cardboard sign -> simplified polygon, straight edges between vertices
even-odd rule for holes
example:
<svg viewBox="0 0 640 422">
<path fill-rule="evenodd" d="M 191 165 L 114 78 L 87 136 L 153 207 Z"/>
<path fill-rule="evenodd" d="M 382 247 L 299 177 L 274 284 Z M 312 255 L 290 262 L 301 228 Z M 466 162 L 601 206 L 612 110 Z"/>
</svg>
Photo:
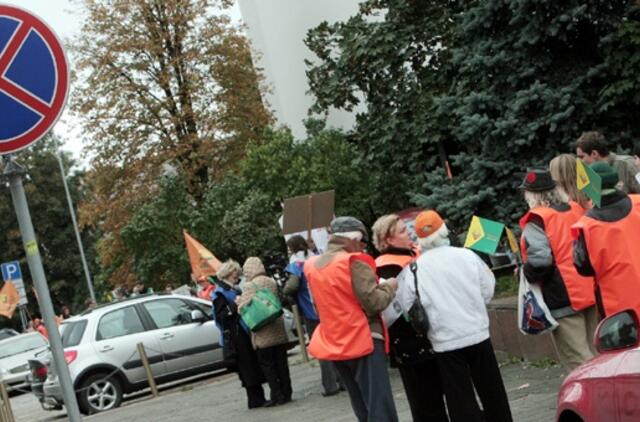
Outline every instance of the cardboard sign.
<svg viewBox="0 0 640 422">
<path fill-rule="evenodd" d="M 284 201 L 283 228 L 283 234 L 288 234 L 306 231 L 311 229 L 329 226 L 334 216 L 335 196 L 335 190 L 328 191 L 286 199 Z"/>
</svg>

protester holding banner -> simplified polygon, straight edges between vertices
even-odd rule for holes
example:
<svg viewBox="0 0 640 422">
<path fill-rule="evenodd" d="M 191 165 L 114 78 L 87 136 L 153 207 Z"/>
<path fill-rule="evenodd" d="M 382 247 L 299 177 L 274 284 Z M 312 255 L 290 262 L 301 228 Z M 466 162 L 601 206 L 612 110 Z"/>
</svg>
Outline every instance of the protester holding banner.
<svg viewBox="0 0 640 422">
<path fill-rule="evenodd" d="M 581 218 L 585 211 L 580 205 L 572 201 L 568 203 L 561 198 L 550 172 L 544 169 L 529 169 L 520 188 L 529 207 L 529 211 L 519 220 L 522 229 L 521 248 L 524 274 L 529 282 L 540 285 L 544 301 L 549 309 L 552 317 L 558 322 L 558 327 L 552 331 L 561 361 L 570 371 L 597 354 L 592 343 L 598 320 L 595 306 L 594 285 L 593 277 L 580 276 L 573 265 L 572 252 L 571 226 Z"/>
<path fill-rule="evenodd" d="M 338 217 L 330 223 L 330 236 L 327 251 L 322 255 L 309 258 L 304 266 L 304 274 L 308 281 L 320 321 L 309 343 L 309 352 L 318 359 L 332 360 L 349 394 L 353 411 L 360 422 L 374 421 L 397 422 L 398 418 L 389 379 L 385 353 L 388 349 L 387 333 L 379 314 L 393 301 L 397 284 L 394 278 L 379 284 L 375 272 L 375 263 L 372 257 L 363 252 L 368 237 L 365 225 L 354 217 Z"/>
<path fill-rule="evenodd" d="M 220 344 L 223 348 L 223 356 L 227 362 L 235 362 L 233 368 L 237 371 L 242 385 L 246 390 L 249 409 L 262 407 L 266 402 L 262 385 L 265 381 L 256 353 L 252 346 L 249 328 L 242 321 L 239 315 L 236 300 L 241 293 L 237 285 L 240 279 L 241 269 L 237 262 L 230 260 L 222 263 L 217 272 L 218 280 L 217 286 L 212 296 L 215 322 L 221 333 Z"/>
<path fill-rule="evenodd" d="M 578 272 L 584 276 L 594 277 L 596 284 L 596 300 L 601 318 L 605 317 L 626 309 L 633 309 L 640 315 L 640 222 L 640 195 L 629 195 L 615 188 L 618 182 L 618 173 L 615 168 L 603 162 L 593 163 L 591 169 L 601 178 L 601 205 L 588 211 L 572 228 L 573 243 L 573 260 Z"/>
<path fill-rule="evenodd" d="M 558 192 L 565 203 L 566 202 L 572 201 L 580 205 L 584 210 L 591 208 L 591 202 L 585 193 L 578 189 L 577 182 L 576 157 L 571 154 L 560 154 L 551 160 L 549 166 L 550 172 L 553 179 L 557 185 Z"/>
<path fill-rule="evenodd" d="M 420 299 L 428 320 L 428 336 L 435 351 L 451 422 L 507 422 L 512 420 L 507 396 L 490 339 L 488 314 L 486 306 L 493 296 L 495 281 L 493 274 L 483 261 L 471 250 L 450 246 L 447 226 L 436 211 L 429 210 L 423 212 L 416 217 L 415 227 L 422 253 L 416 261 L 417 286 Z M 400 279 L 396 299 L 403 311 L 410 312 L 418 296 L 412 274 L 406 271 Z M 476 392 L 482 404 L 483 412 L 479 408 L 476 398 Z"/>
<path fill-rule="evenodd" d="M 287 274 L 287 279 L 282 293 L 287 296 L 293 298 L 301 311 L 305 326 L 310 339 L 319 323 L 319 318 L 315 309 L 306 278 L 303 271 L 304 264 L 308 257 L 308 244 L 304 237 L 298 235 L 294 235 L 287 240 L 287 246 L 290 256 L 290 261 L 285 270 Z M 322 395 L 326 397 L 334 395 L 345 389 L 340 384 L 338 375 L 332 362 L 324 360 L 319 360 L 321 373 Z"/>
<path fill-rule="evenodd" d="M 443 391 L 435 358 L 431 351 L 431 345 L 428 339 L 418 336 L 403 314 L 389 326 L 390 352 L 390 361 L 391 367 L 398 367 L 411 411 L 413 421 L 448 422 L 448 418 L 443 398 Z M 378 218 L 372 228 L 372 236 L 374 245 L 380 254 L 376 259 L 377 275 L 382 278 L 387 279 L 398 276 L 404 267 L 416 259 L 416 251 L 410 234 L 405 224 L 397 214 L 390 214 Z"/>
</svg>

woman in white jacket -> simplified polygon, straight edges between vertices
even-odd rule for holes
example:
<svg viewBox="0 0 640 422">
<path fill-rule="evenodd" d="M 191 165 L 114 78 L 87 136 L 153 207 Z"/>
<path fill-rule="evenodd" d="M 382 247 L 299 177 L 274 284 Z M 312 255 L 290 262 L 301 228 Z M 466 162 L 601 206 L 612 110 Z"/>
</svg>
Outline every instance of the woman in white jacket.
<svg viewBox="0 0 640 422">
<path fill-rule="evenodd" d="M 470 250 L 450 246 L 447 228 L 442 219 L 434 210 L 423 212 L 416 217 L 415 228 L 423 254 L 417 259 L 417 275 L 420 300 L 429 320 L 428 336 L 435 352 L 447 402 L 455 404 L 448 406 L 452 422 L 467 422 L 482 421 L 503 422 L 512 421 L 508 400 L 490 339 L 488 314 L 486 308 L 494 293 L 495 279 L 491 271 L 477 255 Z M 409 270 L 399 277 L 399 285 L 396 298 L 404 311 L 408 311 L 416 298 L 413 276 Z M 482 403 L 483 412 L 481 411 L 475 397 L 474 386 Z"/>
</svg>

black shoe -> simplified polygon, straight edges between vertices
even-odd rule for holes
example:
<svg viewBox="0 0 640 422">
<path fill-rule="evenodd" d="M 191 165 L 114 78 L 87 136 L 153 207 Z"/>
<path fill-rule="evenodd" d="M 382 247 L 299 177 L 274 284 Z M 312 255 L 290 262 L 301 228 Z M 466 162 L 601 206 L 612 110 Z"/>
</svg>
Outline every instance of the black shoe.
<svg viewBox="0 0 640 422">
<path fill-rule="evenodd" d="M 261 401 L 263 402 L 253 403 L 248 406 L 249 409 L 254 409 L 263 407 L 265 405 L 266 401 Z"/>
<path fill-rule="evenodd" d="M 328 397 L 333 396 L 339 394 L 340 390 L 339 389 L 332 392 L 323 392 L 320 394 L 324 397 Z"/>
<path fill-rule="evenodd" d="M 277 405 L 278 404 L 277 402 L 272 400 L 269 400 L 264 402 L 263 407 L 273 407 Z"/>
<path fill-rule="evenodd" d="M 283 398 L 285 399 L 280 399 L 277 401 L 277 405 L 283 405 L 292 401 L 292 399 L 290 398 Z"/>
</svg>

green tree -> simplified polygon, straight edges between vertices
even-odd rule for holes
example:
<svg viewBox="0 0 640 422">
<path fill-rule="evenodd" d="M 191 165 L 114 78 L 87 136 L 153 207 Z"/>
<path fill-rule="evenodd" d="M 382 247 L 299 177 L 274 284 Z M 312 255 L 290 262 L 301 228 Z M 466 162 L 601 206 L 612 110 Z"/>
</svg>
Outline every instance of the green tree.
<svg viewBox="0 0 640 422">
<path fill-rule="evenodd" d="M 16 155 L 15 160 L 27 169 L 28 175 L 22 178 L 36 236 L 38 242 L 46 277 L 56 311 L 60 311 L 60 306 L 64 304 L 70 306 L 75 313 L 84 308 L 84 300 L 89 296 L 78 247 L 75 236 L 57 158 L 60 142 L 54 138 L 48 137 Z M 0 202 L 0 232 L 4 233 L 4 239 L 0 244 L 0 255 L 3 261 L 16 260 L 20 261 L 29 301 L 29 309 L 32 314 L 39 314 L 37 302 L 31 290 L 33 284 L 27 263 L 21 236 L 9 189 L 5 187 L 3 192 L 4 200 Z M 69 190 L 75 206 L 87 195 L 83 181 L 83 171 L 74 170 L 75 162 L 68 153 L 63 153 L 62 158 L 67 173 Z M 94 261 L 95 253 L 93 249 L 94 235 L 90 230 L 85 230 L 81 233 L 89 265 L 95 271 Z"/>
<path fill-rule="evenodd" d="M 433 128 L 438 122 L 431 118 L 432 98 L 440 93 L 450 83 L 443 77 L 449 53 L 447 49 L 453 26 L 453 17 L 459 10 L 458 2 L 395 0 L 369 0 L 361 3 L 358 13 L 346 21 L 329 25 L 325 22 L 309 32 L 305 42 L 318 59 L 309 63 L 308 77 L 311 91 L 317 98 L 312 113 L 324 113 L 332 107 L 353 111 L 358 104 L 364 105 L 364 111 L 357 113 L 357 124 L 350 138 L 363 153 L 364 161 L 359 164 L 366 168 L 375 187 L 373 208 L 378 214 L 407 207 L 414 174 L 422 173 L 437 166 L 444 172 L 438 157 L 438 137 Z"/>
<path fill-rule="evenodd" d="M 449 93 L 434 99 L 434 119 L 447 120 L 449 124 L 437 126 L 438 135 L 460 152 L 452 157 L 455 179 L 449 182 L 433 171 L 424 174 L 421 192 L 428 193 L 415 198 L 423 205 L 436 207 L 456 223 L 458 229 L 465 229 L 472 213 L 514 224 L 523 211 L 524 204 L 516 187 L 528 166 L 547 166 L 551 158 L 560 153 L 573 151 L 575 140 L 583 130 L 602 129 L 616 142 L 620 135 L 607 129 L 618 126 L 614 116 L 603 113 L 598 106 L 599 93 L 607 86 L 603 42 L 616 33 L 622 19 L 627 1 L 565 1 L 491 0 L 475 3 L 461 16 L 451 52 L 451 65 L 454 70 Z"/>
<path fill-rule="evenodd" d="M 613 142 L 624 147 L 638 134 L 638 123 L 628 116 L 638 107 L 638 22 L 637 7 L 626 1 L 573 0 L 564 2 L 521 0 L 422 2 L 407 0 L 370 0 L 362 3 L 358 14 L 345 22 L 323 24 L 309 33 L 306 43 L 320 61 L 310 64 L 308 75 L 316 103 L 311 112 L 327 111 L 330 106 L 350 110 L 361 101 L 367 107 L 359 113 L 353 134 L 349 134 L 364 155 L 365 165 L 374 171 L 372 175 L 378 200 L 378 212 L 389 212 L 410 201 L 425 207 L 434 207 L 446 215 L 455 231 L 464 232 L 473 213 L 514 224 L 525 207 L 515 188 L 527 166 L 546 165 L 555 154 L 574 151 L 574 141 L 583 130 L 602 129 Z M 451 181 L 436 158 L 442 152 L 448 152 L 453 174 Z"/>
<path fill-rule="evenodd" d="M 189 264 L 182 232 L 183 228 L 188 227 L 194 213 L 194 201 L 187 191 L 186 185 L 181 177 L 177 175 L 169 174 L 159 178 L 159 193 L 152 201 L 139 209 L 128 224 L 123 228 L 121 233 L 127 252 L 133 259 L 133 270 L 137 279 L 142 281 L 156 290 L 162 290 L 167 283 L 179 285 L 189 281 Z"/>
<path fill-rule="evenodd" d="M 199 216 L 194 221 L 193 232 L 221 258 L 233 257 L 240 260 L 249 255 L 262 255 L 274 252 L 284 252 L 284 246 L 278 219 L 282 213 L 281 203 L 283 199 L 313 192 L 336 189 L 336 215 L 348 214 L 357 216 L 369 222 L 373 219 L 370 202 L 371 186 L 367 169 L 359 165 L 357 150 L 347 142 L 344 135 L 337 131 L 319 130 L 304 141 L 295 141 L 289 131 L 269 132 L 260 145 L 254 145 L 248 149 L 246 158 L 240 163 L 238 172 L 228 175 L 212 187 L 199 210 Z"/>
</svg>

